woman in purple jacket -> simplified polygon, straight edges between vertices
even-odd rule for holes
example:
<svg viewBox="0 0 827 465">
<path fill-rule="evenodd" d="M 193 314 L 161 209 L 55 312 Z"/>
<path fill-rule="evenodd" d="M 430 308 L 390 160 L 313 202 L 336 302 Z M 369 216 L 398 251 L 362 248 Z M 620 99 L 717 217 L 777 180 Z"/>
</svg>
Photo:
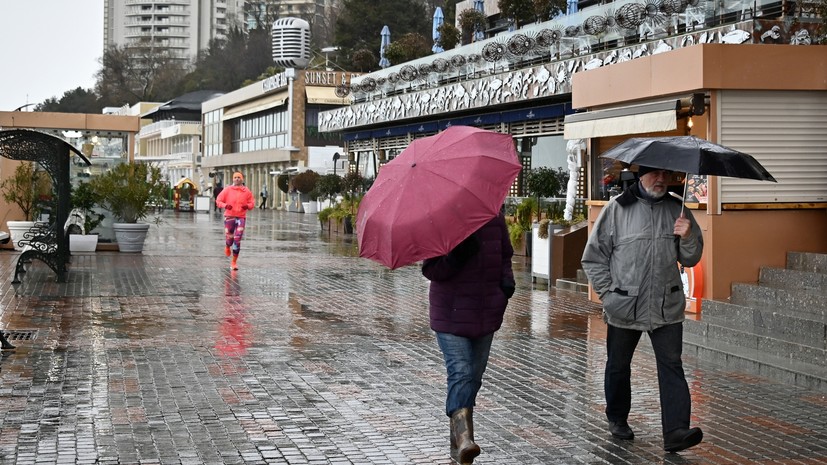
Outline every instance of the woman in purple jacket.
<svg viewBox="0 0 827 465">
<path fill-rule="evenodd" d="M 450 441 L 452 458 L 462 464 L 471 463 L 481 450 L 473 438 L 473 409 L 487 364 L 494 333 L 500 328 L 506 306 L 515 289 L 511 260 L 513 253 L 504 217 L 500 214 L 480 228 L 446 255 L 424 260 L 422 274 L 431 281 L 429 296 L 431 329 L 435 330 L 438 343 L 443 355 L 447 372 L 447 394 L 445 411 L 450 420 Z"/>
</svg>

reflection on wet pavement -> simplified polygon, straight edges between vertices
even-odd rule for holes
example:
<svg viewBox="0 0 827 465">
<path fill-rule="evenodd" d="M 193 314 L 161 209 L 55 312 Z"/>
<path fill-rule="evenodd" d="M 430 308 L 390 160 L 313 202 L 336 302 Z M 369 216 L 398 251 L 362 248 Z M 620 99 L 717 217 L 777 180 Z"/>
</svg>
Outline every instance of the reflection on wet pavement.
<svg viewBox="0 0 827 465">
<path fill-rule="evenodd" d="M 390 271 L 359 257 L 355 237 L 321 232 L 314 216 L 259 210 L 251 212 L 236 272 L 231 272 L 222 248 L 222 222 L 212 215 L 165 212 L 163 225 L 152 225 L 144 254 L 99 253 L 72 257 L 68 283 L 55 283 L 52 272 L 36 262 L 17 287 L 10 284 L 16 252 L 0 251 L 0 328 L 34 329 L 37 337 L 0 356 L 0 463 L 146 463 L 179 464 L 214 463 L 448 464 L 447 420 L 442 412 L 445 372 L 428 322 L 427 283 L 416 265 Z M 605 329 L 598 306 L 577 295 L 558 293 L 532 281 L 527 259 L 514 257 L 518 288 L 495 340 L 488 371 L 475 412 L 476 437 L 484 451 L 475 464 L 826 463 L 827 441 L 819 432 L 827 428 L 825 396 L 687 360 L 686 369 L 694 397 L 693 420 L 707 433 L 703 445 L 681 454 L 663 454 L 654 361 L 645 342 L 635 358 L 632 424 L 638 437 L 632 442 L 616 442 L 605 431 L 602 387 Z"/>
</svg>

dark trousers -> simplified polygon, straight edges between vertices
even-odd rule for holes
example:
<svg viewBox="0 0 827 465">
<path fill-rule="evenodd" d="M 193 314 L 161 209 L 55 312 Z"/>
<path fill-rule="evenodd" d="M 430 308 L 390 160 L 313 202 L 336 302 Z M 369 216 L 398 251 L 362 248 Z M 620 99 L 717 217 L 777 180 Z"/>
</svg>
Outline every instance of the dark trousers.
<svg viewBox="0 0 827 465">
<path fill-rule="evenodd" d="M 661 410 L 662 429 L 664 434 L 681 428 L 689 428 L 691 400 L 681 361 L 683 327 L 681 322 L 659 328 L 648 333 L 656 358 Z M 604 388 L 606 400 L 606 416 L 611 421 L 626 420 L 631 409 L 631 361 L 643 331 L 618 328 L 609 324 L 607 334 L 607 359 L 604 382 Z"/>
</svg>

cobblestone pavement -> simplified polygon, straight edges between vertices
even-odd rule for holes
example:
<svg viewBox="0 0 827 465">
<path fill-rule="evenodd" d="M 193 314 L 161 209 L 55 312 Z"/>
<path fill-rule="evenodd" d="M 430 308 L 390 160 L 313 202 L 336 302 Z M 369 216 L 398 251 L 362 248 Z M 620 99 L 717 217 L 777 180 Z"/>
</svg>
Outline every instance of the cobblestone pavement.
<svg viewBox="0 0 827 465">
<path fill-rule="evenodd" d="M 280 464 L 449 464 L 447 419 L 443 413 L 445 370 L 427 319 L 427 283 L 415 265 L 391 272 L 357 256 L 355 237 L 321 233 L 315 216 L 257 210 L 251 213 L 237 273 L 230 271 L 222 246 L 222 224 L 214 215 L 164 213 L 165 223 L 151 229 L 144 254 L 99 253 L 73 257 L 68 283 L 58 284 L 46 266 L 35 261 L 19 286 L 10 285 L 16 252 L 0 251 L 0 328 L 32 332 L 31 339 L 14 341 L 17 351 L 3 352 L 0 367 L 0 463 L 207 464 L 273 463 Z M 533 286 L 523 258 L 514 257 L 519 283 L 502 330 L 497 335 L 475 415 L 476 437 L 483 451 L 478 464 L 673 464 L 827 464 L 827 400 L 823 394 L 778 384 L 687 358 L 686 369 L 693 395 L 693 424 L 704 428 L 705 442 L 680 454 L 663 453 L 654 359 L 645 345 L 638 351 L 633 369 L 634 402 L 630 423 L 637 433 L 634 441 L 613 441 L 605 429 L 602 375 L 605 330 L 596 305 L 577 295 L 557 295 Z"/>
</svg>

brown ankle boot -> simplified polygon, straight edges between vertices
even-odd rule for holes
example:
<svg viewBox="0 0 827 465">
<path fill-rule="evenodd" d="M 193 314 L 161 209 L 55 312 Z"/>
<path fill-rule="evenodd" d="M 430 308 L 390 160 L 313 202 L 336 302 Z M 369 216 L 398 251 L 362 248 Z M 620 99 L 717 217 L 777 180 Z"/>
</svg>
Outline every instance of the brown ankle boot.
<svg viewBox="0 0 827 465">
<path fill-rule="evenodd" d="M 452 459 L 461 464 L 472 464 L 474 458 L 480 454 L 480 447 L 474 442 L 473 429 L 473 410 L 470 408 L 464 408 L 456 410 L 452 415 L 450 421 L 451 455 Z"/>
</svg>

